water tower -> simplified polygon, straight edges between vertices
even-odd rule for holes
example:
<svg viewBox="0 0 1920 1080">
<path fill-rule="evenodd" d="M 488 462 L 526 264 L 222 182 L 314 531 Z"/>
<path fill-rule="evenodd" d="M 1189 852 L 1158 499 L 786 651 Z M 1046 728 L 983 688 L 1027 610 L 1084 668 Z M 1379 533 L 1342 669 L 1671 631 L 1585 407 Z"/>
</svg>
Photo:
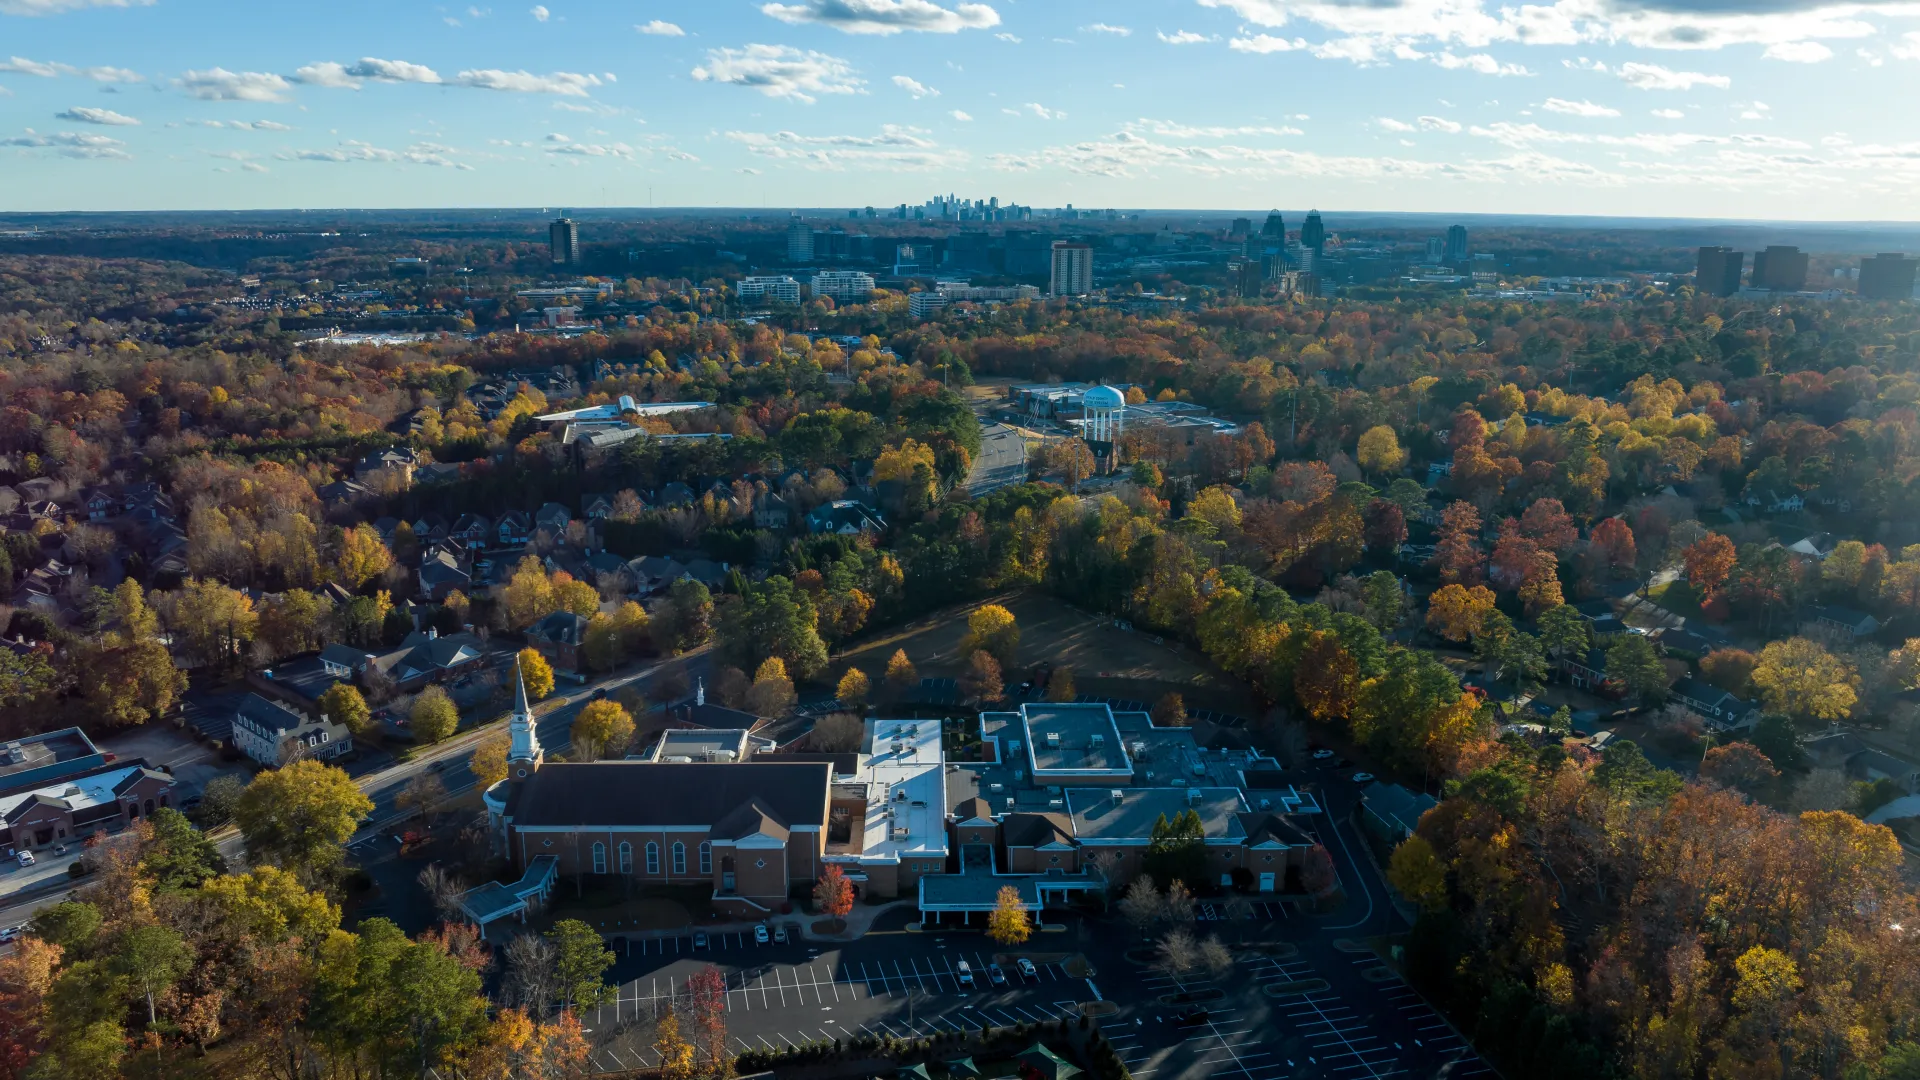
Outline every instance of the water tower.
<svg viewBox="0 0 1920 1080">
<path fill-rule="evenodd" d="M 1103 472 L 1111 469 L 1117 459 L 1116 448 L 1124 430 L 1125 396 L 1120 390 L 1108 385 L 1099 385 L 1086 390 L 1082 398 L 1083 416 L 1082 435 L 1093 450 Z"/>
</svg>

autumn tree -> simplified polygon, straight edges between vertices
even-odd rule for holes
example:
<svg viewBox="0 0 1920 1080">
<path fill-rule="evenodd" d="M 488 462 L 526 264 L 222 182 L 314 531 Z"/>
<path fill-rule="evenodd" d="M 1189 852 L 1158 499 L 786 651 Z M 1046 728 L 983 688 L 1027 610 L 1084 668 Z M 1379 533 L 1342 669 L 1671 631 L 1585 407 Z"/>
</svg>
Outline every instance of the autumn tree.
<svg viewBox="0 0 1920 1080">
<path fill-rule="evenodd" d="M 748 710 L 759 716 L 776 717 L 784 715 L 796 699 L 796 692 L 782 660 L 776 655 L 763 661 L 758 667 L 746 696 Z"/>
<path fill-rule="evenodd" d="M 1000 665 L 991 654 L 982 649 L 969 655 L 967 667 L 958 681 L 958 687 L 964 699 L 977 704 L 984 704 L 1000 700 L 1004 694 Z"/>
<path fill-rule="evenodd" d="M 1359 438 L 1356 452 L 1359 465 L 1364 470 L 1377 476 L 1387 476 L 1398 472 L 1406 459 L 1405 451 L 1401 447 L 1393 429 L 1386 425 L 1377 425 L 1365 431 Z"/>
<path fill-rule="evenodd" d="M 1624 519 L 1616 516 L 1605 518 L 1594 526 L 1588 545 L 1589 561 L 1596 575 L 1618 579 L 1633 575 L 1638 558 L 1637 544 L 1631 528 Z"/>
<path fill-rule="evenodd" d="M 336 569 L 340 582 L 351 590 L 357 590 L 386 571 L 392 563 L 392 556 L 386 544 L 370 525 L 360 524 L 341 531 L 337 541 Z"/>
<path fill-rule="evenodd" d="M 510 735 L 504 730 L 498 730 L 490 733 L 475 744 L 469 766 L 476 779 L 478 787 L 483 791 L 508 776 L 507 756 L 510 751 Z"/>
<path fill-rule="evenodd" d="M 1542 547 L 1557 554 L 1567 553 L 1578 540 L 1578 529 L 1558 498 L 1544 497 L 1532 501 L 1519 520 L 1518 526 L 1521 533 Z"/>
<path fill-rule="evenodd" d="M 1443 583 L 1473 586 L 1483 578 L 1483 561 L 1478 545 L 1481 527 L 1480 514 L 1471 504 L 1457 501 L 1449 505 L 1443 513 L 1436 549 L 1435 560 Z"/>
<path fill-rule="evenodd" d="M 632 717 L 624 707 L 612 700 L 595 700 L 585 705 L 574 719 L 571 730 L 571 741 L 581 749 L 579 760 L 616 757 L 625 752 L 636 732 L 636 725 Z"/>
<path fill-rule="evenodd" d="M 1451 642 L 1462 643 L 1477 635 L 1485 616 L 1494 610 L 1496 599 L 1492 591 L 1483 586 L 1467 587 L 1456 583 L 1442 586 L 1431 595 L 1426 620 L 1427 627 Z"/>
<path fill-rule="evenodd" d="M 1757 657 L 1747 650 L 1729 647 L 1713 650 L 1700 660 L 1701 675 L 1707 682 L 1737 696 L 1745 697 L 1750 690 L 1751 677 L 1758 663 Z"/>
<path fill-rule="evenodd" d="M 427 686 L 415 698 L 409 710 L 410 729 L 417 740 L 424 743 L 436 743 L 452 735 L 458 729 L 459 717 L 458 708 L 443 688 L 436 684 Z"/>
<path fill-rule="evenodd" d="M 1803 720 L 1837 720 L 1847 716 L 1856 702 L 1859 678 L 1851 665 L 1829 653 L 1823 646 L 1807 638 L 1795 637 L 1769 643 L 1758 656 L 1750 677 L 1768 709 Z"/>
<path fill-rule="evenodd" d="M 1046 700 L 1058 702 L 1072 702 L 1078 699 L 1078 691 L 1074 672 L 1071 667 L 1063 665 L 1055 668 L 1047 677 L 1046 692 Z"/>
<path fill-rule="evenodd" d="M 1017 888 L 1010 885 L 999 888 L 994 910 L 989 914 L 986 931 L 989 938 L 1005 947 L 1022 944 L 1030 937 L 1032 929 L 1025 904 Z"/>
<path fill-rule="evenodd" d="M 336 682 L 323 692 L 316 701 L 316 706 L 320 714 L 337 723 L 343 724 L 356 736 L 365 736 L 372 728 L 371 712 L 360 690 L 350 683 Z"/>
<path fill-rule="evenodd" d="M 1293 690 L 1301 706 L 1313 719 L 1323 722 L 1346 718 L 1352 710 L 1360 682 L 1360 671 L 1356 661 L 1332 631 L 1311 631 L 1302 649 L 1294 674 Z"/>
<path fill-rule="evenodd" d="M 517 670 L 530 702 L 544 699 L 553 692 L 555 681 L 553 669 L 543 654 L 531 647 L 525 647 L 517 655 Z"/>
<path fill-rule="evenodd" d="M 1163 727 L 1183 727 L 1188 725 L 1189 719 L 1183 697 L 1178 691 L 1171 691 L 1158 698 L 1149 712 L 1153 725 Z"/>
<path fill-rule="evenodd" d="M 895 703 L 910 699 L 919 689 L 920 679 L 916 669 L 903 648 L 896 650 L 889 660 L 884 674 L 884 688 L 888 700 Z"/>
<path fill-rule="evenodd" d="M 859 668 L 850 666 L 843 674 L 836 687 L 836 697 L 842 704 L 855 709 L 863 709 L 870 692 L 870 684 L 867 675 Z"/>
<path fill-rule="evenodd" d="M 1686 579 L 1703 604 L 1710 602 L 1716 597 L 1736 565 L 1737 555 L 1734 545 L 1727 537 L 1716 533 L 1709 534 L 1685 548 L 1682 553 Z"/>
<path fill-rule="evenodd" d="M 1641 702 L 1657 702 L 1665 698 L 1669 681 L 1666 670 L 1651 642 L 1640 634 L 1625 634 L 1619 636 L 1606 650 L 1606 669 L 1608 677 L 1619 682 L 1627 692 Z"/>
<path fill-rule="evenodd" d="M 1387 875 L 1389 882 L 1405 896 L 1425 911 L 1440 911 L 1447 903 L 1447 869 L 1436 855 L 1432 845 L 1424 838 L 1416 834 L 1403 841 L 1392 853 Z"/>
<path fill-rule="evenodd" d="M 395 798 L 395 808 L 411 812 L 423 819 L 429 816 L 435 808 L 447 798 L 449 793 L 445 783 L 436 772 L 424 771 L 413 776 Z"/>
<path fill-rule="evenodd" d="M 1012 613 L 999 604 L 985 604 L 968 615 L 968 631 L 960 646 L 961 655 L 970 655 L 977 651 L 986 651 L 1003 669 L 1014 665 L 1020 640 L 1020 632 Z"/>
<path fill-rule="evenodd" d="M 1749 742 L 1734 742 L 1713 747 L 1706 752 L 1700 764 L 1700 775 L 1703 779 L 1729 787 L 1751 796 L 1764 789 L 1782 774 L 1761 750 Z"/>
<path fill-rule="evenodd" d="M 813 891 L 813 901 L 817 910 L 834 919 L 842 919 L 851 912 L 853 903 L 853 886 L 837 863 L 827 863 L 822 869 Z"/>
<path fill-rule="evenodd" d="M 294 870 L 310 881 L 331 871 L 343 855 L 343 846 L 375 807 L 344 770 L 310 758 L 259 774 L 251 781 L 235 807 L 234 820 L 244 838 L 250 860 Z"/>
</svg>

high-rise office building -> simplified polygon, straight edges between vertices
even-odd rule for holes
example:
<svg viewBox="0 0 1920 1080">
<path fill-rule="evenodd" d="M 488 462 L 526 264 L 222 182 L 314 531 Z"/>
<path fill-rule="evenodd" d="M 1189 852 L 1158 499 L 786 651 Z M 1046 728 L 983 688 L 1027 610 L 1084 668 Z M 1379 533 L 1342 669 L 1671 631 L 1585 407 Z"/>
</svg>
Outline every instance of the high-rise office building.
<svg viewBox="0 0 1920 1080">
<path fill-rule="evenodd" d="M 1739 290 L 1745 254 L 1719 245 L 1698 248 L 1695 287 L 1697 292 L 1720 297 L 1731 296 Z"/>
<path fill-rule="evenodd" d="M 1427 238 L 1425 245 L 1425 257 L 1428 263 L 1440 263 L 1444 256 L 1444 239 L 1436 236 Z"/>
<path fill-rule="evenodd" d="M 1055 296 L 1082 296 L 1090 294 L 1093 288 L 1093 249 L 1089 244 L 1066 241 L 1054 241 L 1051 246 L 1051 264 L 1050 293 Z"/>
<path fill-rule="evenodd" d="M 1228 260 L 1229 277 L 1235 295 L 1244 298 L 1256 298 L 1260 296 L 1264 286 L 1261 262 L 1259 258 L 1243 257 Z"/>
<path fill-rule="evenodd" d="M 1232 223 L 1228 236 L 1233 239 L 1244 238 L 1252 233 L 1252 223 L 1250 218 L 1235 218 Z"/>
<path fill-rule="evenodd" d="M 1890 300 L 1913 298 L 1916 276 L 1916 268 L 1920 268 L 1920 260 L 1909 259 L 1899 253 L 1881 253 L 1871 258 L 1863 259 L 1860 266 L 1857 290 L 1861 297 L 1869 299 Z"/>
<path fill-rule="evenodd" d="M 796 215 L 790 221 L 787 231 L 787 261 L 795 264 L 809 262 L 814 258 L 814 235 L 811 226 Z"/>
<path fill-rule="evenodd" d="M 552 222 L 549 229 L 550 259 L 553 264 L 576 268 L 580 263 L 580 251 L 578 225 L 569 218 L 563 217 Z"/>
<path fill-rule="evenodd" d="M 1453 225 L 1447 230 L 1444 257 L 1447 264 L 1463 264 L 1468 260 L 1469 250 L 1467 230 L 1464 225 Z"/>
<path fill-rule="evenodd" d="M 1808 256 L 1796 247 L 1773 245 L 1755 254 L 1750 282 L 1753 287 L 1778 292 L 1796 292 L 1805 289 L 1808 266 Z"/>
<path fill-rule="evenodd" d="M 1286 234 L 1286 228 L 1280 211 L 1274 210 L 1267 217 L 1260 233 L 1263 240 L 1270 241 L 1276 245 L 1284 242 Z"/>
<path fill-rule="evenodd" d="M 1316 209 L 1307 214 L 1300 231 L 1300 243 L 1317 254 L 1324 248 L 1326 231 L 1322 220 Z"/>
</svg>

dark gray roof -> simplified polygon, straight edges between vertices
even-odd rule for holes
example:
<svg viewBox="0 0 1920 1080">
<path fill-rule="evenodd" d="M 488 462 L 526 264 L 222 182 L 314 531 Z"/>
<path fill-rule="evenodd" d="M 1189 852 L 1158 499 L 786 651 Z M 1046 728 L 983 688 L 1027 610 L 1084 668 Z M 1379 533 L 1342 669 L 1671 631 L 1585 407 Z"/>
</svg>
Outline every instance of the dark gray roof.
<svg viewBox="0 0 1920 1080">
<path fill-rule="evenodd" d="M 537 622 L 527 630 L 529 635 L 552 643 L 579 646 L 582 642 L 589 620 L 585 617 L 569 611 L 555 611 Z"/>
<path fill-rule="evenodd" d="M 1073 843 L 1073 831 L 1071 819 L 1067 815 L 1059 813 L 1013 813 L 1006 816 L 1003 823 L 1003 838 L 1009 847 L 1037 847 L 1056 842 L 1069 844 Z"/>
<path fill-rule="evenodd" d="M 756 797 L 732 811 L 715 823 L 711 831 L 712 838 L 737 840 L 751 835 L 758 834 L 786 839 L 790 834 L 787 824 L 762 801 Z"/>
<path fill-rule="evenodd" d="M 623 761 L 547 764 L 526 781 L 515 803 L 514 819 L 517 826 L 634 826 L 713 825 L 754 799 L 781 821 L 794 825 L 823 823 L 826 814 L 831 768 L 823 762 L 773 762 L 665 764 Z"/>
<path fill-rule="evenodd" d="M 286 705 L 266 698 L 256 693 L 248 693 L 239 703 L 237 713 L 262 730 L 283 732 L 295 729 L 309 722 L 307 717 Z"/>
</svg>

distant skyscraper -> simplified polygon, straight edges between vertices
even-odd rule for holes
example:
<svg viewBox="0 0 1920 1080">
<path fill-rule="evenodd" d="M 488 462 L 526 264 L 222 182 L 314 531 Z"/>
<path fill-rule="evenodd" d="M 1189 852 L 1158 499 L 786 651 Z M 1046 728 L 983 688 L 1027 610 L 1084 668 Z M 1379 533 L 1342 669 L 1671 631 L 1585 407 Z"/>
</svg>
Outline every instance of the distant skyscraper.
<svg viewBox="0 0 1920 1080">
<path fill-rule="evenodd" d="M 1779 292 L 1796 292 L 1805 289 L 1809 258 L 1796 247 L 1773 245 L 1755 254 L 1750 282 L 1754 287 Z"/>
<path fill-rule="evenodd" d="M 1453 225 L 1447 230 L 1444 258 L 1448 264 L 1464 264 L 1469 256 L 1468 236 L 1466 227 L 1462 225 Z"/>
<path fill-rule="evenodd" d="M 1065 241 L 1054 241 L 1051 246 L 1051 267 L 1050 290 L 1053 296 L 1083 296 L 1092 293 L 1092 247 L 1088 244 Z"/>
<path fill-rule="evenodd" d="M 1857 291 L 1862 298 L 1888 300 L 1907 299 L 1913 296 L 1916 277 L 1916 268 L 1920 268 L 1920 262 L 1896 253 L 1882 253 L 1861 261 Z"/>
<path fill-rule="evenodd" d="M 1444 257 L 1444 240 L 1440 237 L 1429 237 L 1426 242 L 1425 255 L 1428 263 L 1440 263 Z"/>
<path fill-rule="evenodd" d="M 1229 232 L 1230 238 L 1243 238 L 1251 234 L 1252 230 L 1251 218 L 1235 218 Z"/>
<path fill-rule="evenodd" d="M 552 264 L 576 267 L 580 264 L 580 251 L 578 225 L 569 218 L 562 217 L 550 223 L 550 256 Z"/>
<path fill-rule="evenodd" d="M 1229 275 L 1235 294 L 1243 298 L 1256 298 L 1261 295 L 1263 287 L 1261 260 L 1258 258 L 1242 257 L 1229 260 L 1228 265 Z"/>
<path fill-rule="evenodd" d="M 1307 214 L 1300 231 L 1300 241 L 1304 247 L 1310 249 L 1317 254 L 1323 249 L 1326 233 L 1321 217 L 1315 209 Z"/>
<path fill-rule="evenodd" d="M 814 258 L 814 235 L 810 225 L 796 215 L 790 221 L 787 231 L 787 261 L 795 264 L 809 262 Z"/>
<path fill-rule="evenodd" d="M 1745 253 L 1725 247 L 1715 247 L 1698 248 L 1695 287 L 1697 292 L 1720 297 L 1731 296 L 1739 290 Z"/>
<path fill-rule="evenodd" d="M 1275 245 L 1283 243 L 1286 235 L 1286 228 L 1280 211 L 1274 210 L 1267 217 L 1260 233 L 1263 240 L 1270 241 Z"/>
</svg>

